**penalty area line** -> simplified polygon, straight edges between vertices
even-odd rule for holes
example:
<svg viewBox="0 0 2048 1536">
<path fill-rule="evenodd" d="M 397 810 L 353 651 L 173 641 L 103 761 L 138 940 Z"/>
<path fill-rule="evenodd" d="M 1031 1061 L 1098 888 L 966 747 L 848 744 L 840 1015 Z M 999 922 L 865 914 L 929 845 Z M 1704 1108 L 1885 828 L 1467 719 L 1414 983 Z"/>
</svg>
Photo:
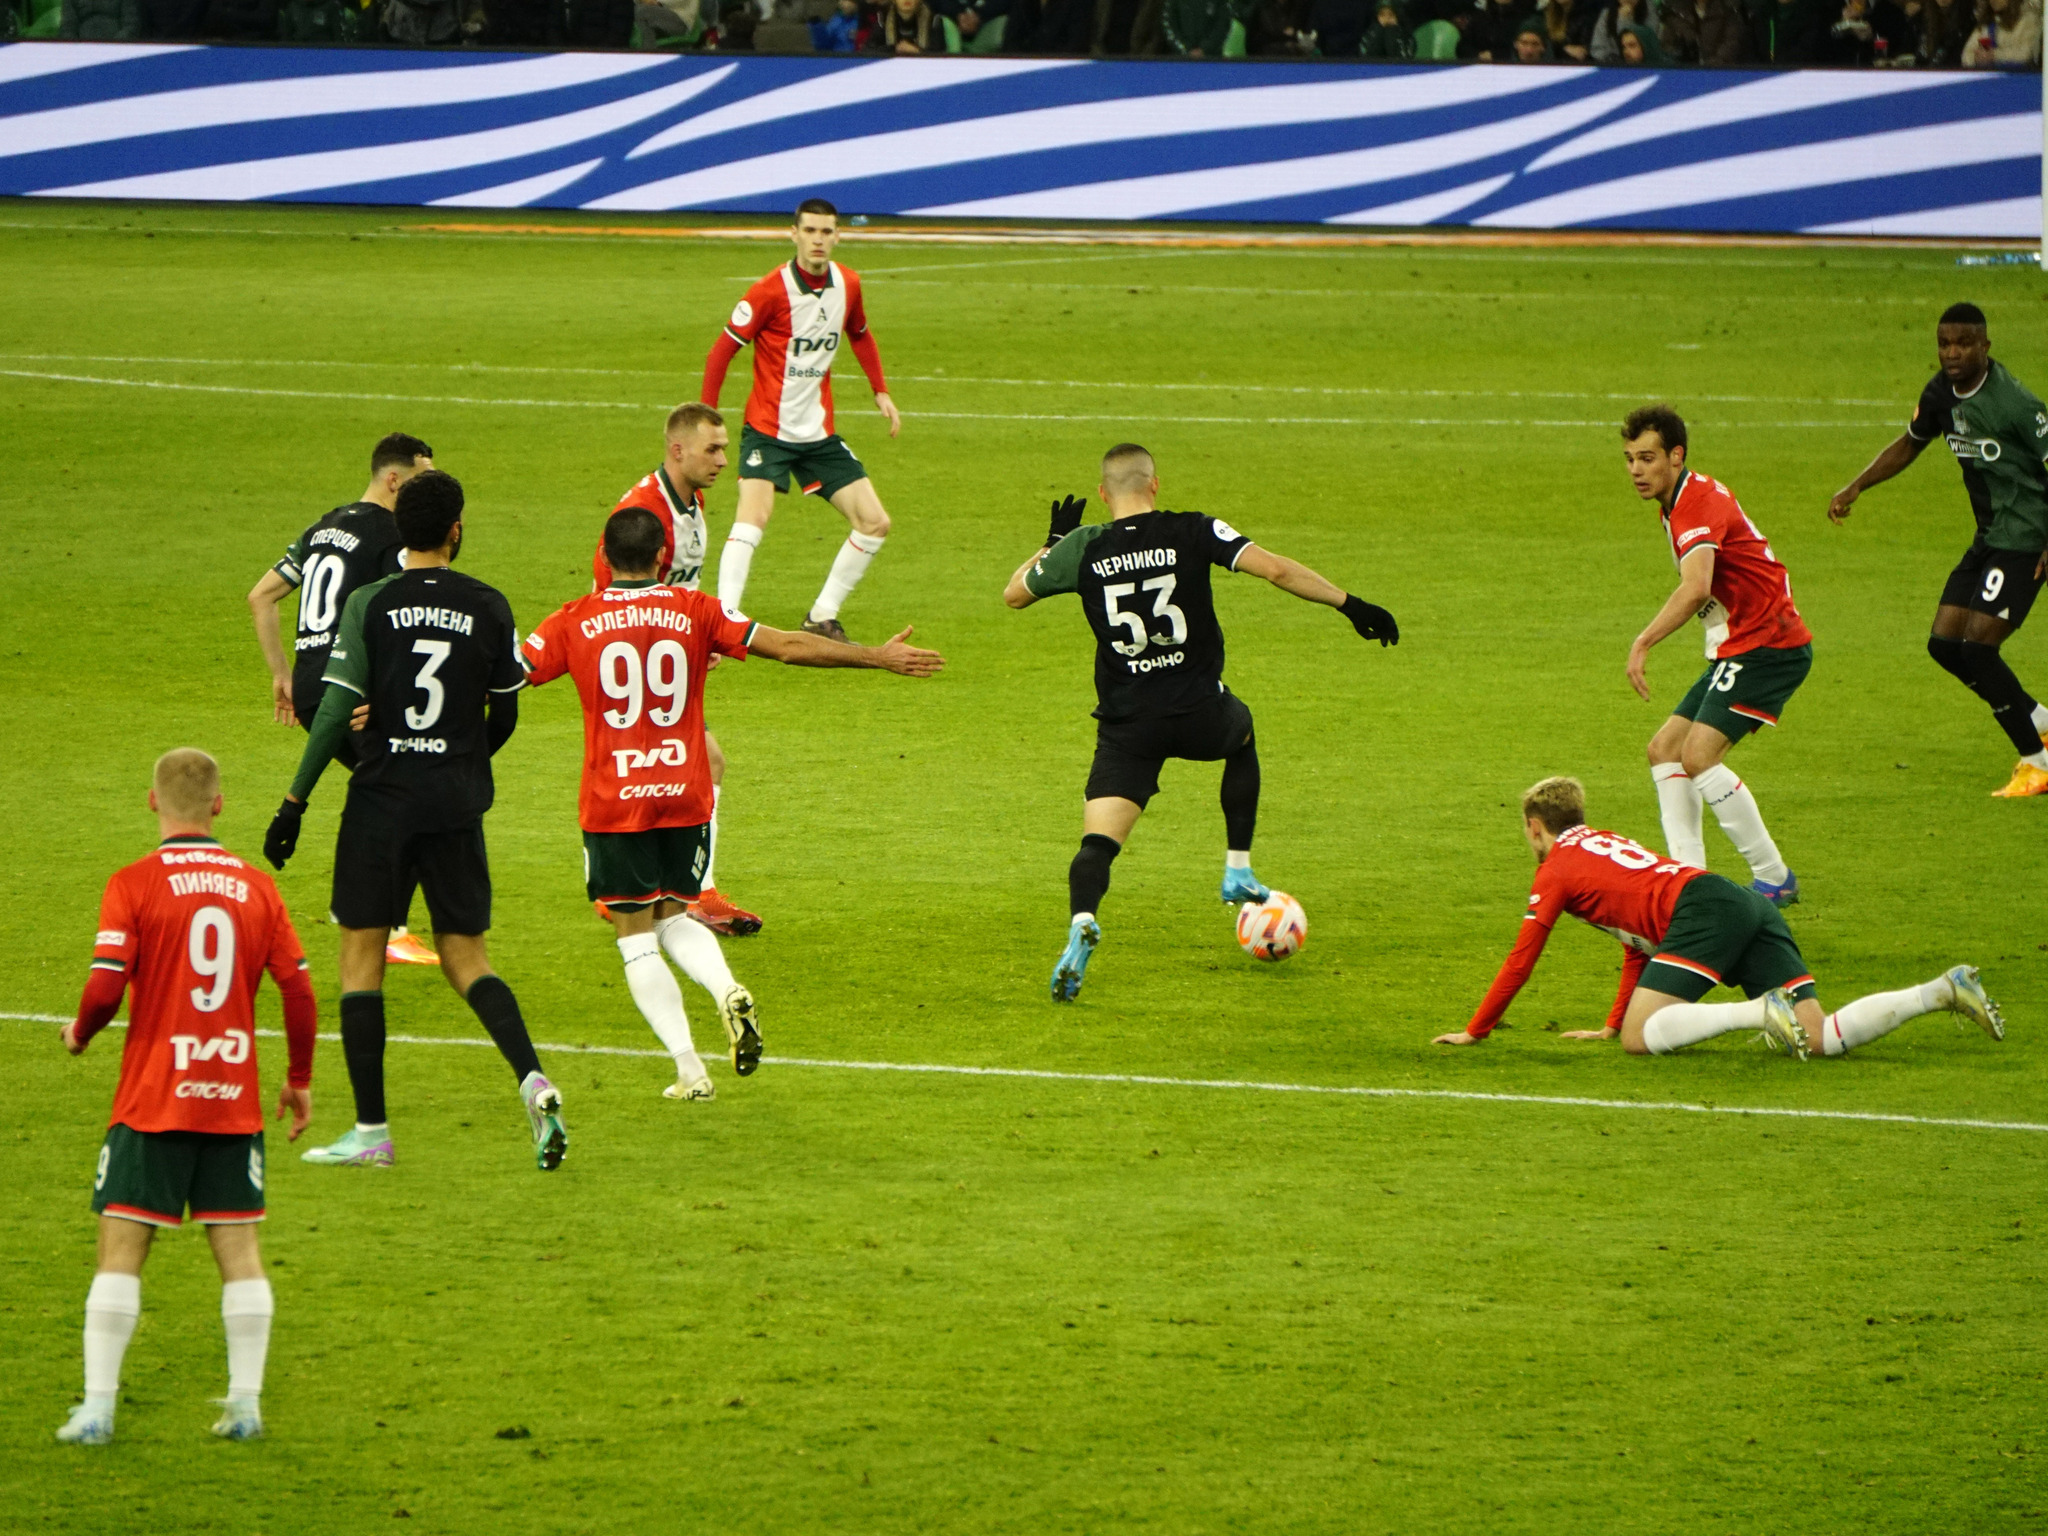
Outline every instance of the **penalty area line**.
<svg viewBox="0 0 2048 1536">
<path fill-rule="evenodd" d="M 1197 1079 L 1151 1074 L 1092 1073 L 1039 1069 L 766 1056 L 763 1064 L 797 1068 L 988 1078 L 1362 1098 L 1398 1099 L 1789 1119 L 1944 1128 L 2048 1133 L 2048 1123 L 1772 1106 L 1745 1106 L 1672 1101 L 1632 1101 L 1590 1097 L 1356 1085 L 1305 1084 L 1233 1079 Z M 642 1048 L 535 1042 L 539 1052 L 669 1060 L 667 1052 Z M 490 1039 L 389 1034 L 388 1043 L 493 1048 Z M 71 1022 L 70 1016 L 0 1011 L 0 1020 L 62 1025 Z M 261 1029 L 255 1032 L 263 1038 L 282 1038 L 282 1031 Z M 318 1039 L 338 1044 L 339 1034 L 323 1033 Z"/>
</svg>

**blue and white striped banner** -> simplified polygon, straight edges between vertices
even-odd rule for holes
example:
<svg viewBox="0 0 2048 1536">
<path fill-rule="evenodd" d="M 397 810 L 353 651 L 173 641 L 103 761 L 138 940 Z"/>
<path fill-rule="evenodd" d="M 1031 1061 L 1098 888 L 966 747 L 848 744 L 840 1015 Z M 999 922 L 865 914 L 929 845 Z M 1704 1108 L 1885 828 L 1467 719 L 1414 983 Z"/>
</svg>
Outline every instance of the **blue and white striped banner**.
<svg viewBox="0 0 2048 1536">
<path fill-rule="evenodd" d="M 1988 73 L 1659 71 L 1565 67 L 1106 62 L 1024 58 L 856 59 L 555 53 L 539 55 L 26 43 L 0 48 L 0 194 L 52 196 L 341 202 L 496 208 L 781 211 L 817 194 L 859 213 L 1057 220 L 1198 219 L 1543 230 L 1596 228 L 2035 237 L 2041 232 L 2041 87 L 2037 78 Z"/>
</svg>

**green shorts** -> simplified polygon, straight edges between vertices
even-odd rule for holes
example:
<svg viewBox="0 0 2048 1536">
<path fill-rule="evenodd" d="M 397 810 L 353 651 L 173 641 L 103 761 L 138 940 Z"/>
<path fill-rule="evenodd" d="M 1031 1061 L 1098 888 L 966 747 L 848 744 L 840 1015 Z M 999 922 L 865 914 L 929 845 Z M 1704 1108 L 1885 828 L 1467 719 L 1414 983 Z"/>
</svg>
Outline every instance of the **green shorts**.
<svg viewBox="0 0 2048 1536">
<path fill-rule="evenodd" d="M 207 1225 L 256 1223 L 264 1218 L 264 1134 L 218 1134 L 186 1131 L 140 1132 L 118 1122 L 109 1128 L 99 1156 L 91 1204 L 94 1212 L 163 1227 L 179 1227 L 188 1209 L 192 1220 Z"/>
<path fill-rule="evenodd" d="M 1785 649 L 1759 648 L 1735 657 L 1712 662 L 1673 711 L 1674 715 L 1718 730 L 1732 743 L 1764 725 L 1777 725 L 1784 706 L 1809 673 L 1812 663 L 1811 645 Z"/>
<path fill-rule="evenodd" d="M 848 445 L 835 433 L 815 442 L 794 443 L 767 436 L 749 425 L 742 427 L 739 456 L 739 478 L 768 480 L 779 494 L 786 491 L 793 476 L 800 493 L 819 495 L 829 501 L 838 491 L 867 477 L 867 472 Z"/>
<path fill-rule="evenodd" d="M 703 874 L 709 859 L 709 824 L 617 833 L 583 833 L 586 890 L 590 900 L 611 907 L 637 909 L 663 899 L 687 902 L 699 896 Z"/>
<path fill-rule="evenodd" d="M 1716 985 L 1741 988 L 1751 999 L 1783 986 L 1797 999 L 1815 996 L 1815 983 L 1780 910 L 1761 895 L 1710 872 L 1693 878 L 1680 894 L 1659 951 L 1646 965 L 1639 984 L 1652 990 L 1696 1002 Z"/>
</svg>

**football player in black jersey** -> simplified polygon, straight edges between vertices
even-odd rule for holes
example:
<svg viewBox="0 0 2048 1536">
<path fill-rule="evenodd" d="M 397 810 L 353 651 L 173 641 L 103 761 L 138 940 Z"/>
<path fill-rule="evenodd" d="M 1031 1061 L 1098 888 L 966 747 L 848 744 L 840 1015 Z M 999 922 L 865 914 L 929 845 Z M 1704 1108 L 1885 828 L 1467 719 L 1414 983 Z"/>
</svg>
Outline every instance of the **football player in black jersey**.
<svg viewBox="0 0 2048 1536">
<path fill-rule="evenodd" d="M 484 936 L 490 925 L 491 887 L 482 822 L 495 797 L 490 758 L 517 727 L 517 692 L 525 685 L 511 609 L 498 590 L 450 568 L 462 540 L 463 491 L 452 475 L 427 470 L 400 488 L 395 515 L 407 552 L 405 570 L 357 589 L 342 614 L 300 770 L 265 839 L 265 854 L 280 870 L 295 849 L 306 802 L 361 704 L 368 712 L 337 838 L 331 909 L 342 928 L 340 1013 L 344 1054 L 357 1104 L 357 1124 L 341 1141 L 305 1154 L 305 1160 L 325 1164 L 388 1164 L 394 1159 L 384 1100 L 384 946 L 389 929 L 404 918 L 415 885 L 425 894 L 446 979 L 473 1009 L 514 1072 L 526 1107 L 541 1169 L 558 1168 L 567 1149 L 559 1093 L 543 1073 L 514 995 L 490 967 Z"/>
<path fill-rule="evenodd" d="M 399 487 L 420 472 L 433 468 L 431 446 L 410 434 L 389 433 L 371 451 L 371 480 L 359 500 L 333 509 L 299 536 L 247 596 L 259 643 L 272 675 L 274 717 L 278 723 L 310 726 L 325 686 L 322 679 L 339 618 L 355 589 L 401 569 L 403 545 L 392 512 Z M 402 918 L 387 944 L 387 960 L 395 963 L 436 964 L 438 958 L 407 931 Z M 284 597 L 294 590 L 300 592 L 293 660 L 287 663 L 281 642 L 279 608 Z M 345 740 L 335 754 L 347 769 L 355 765 L 354 744 Z"/>
<path fill-rule="evenodd" d="M 1253 875 L 1250 860 L 1260 782 L 1251 711 L 1223 685 L 1224 641 L 1211 598 L 1211 567 L 1259 576 L 1292 595 L 1339 609 L 1363 638 L 1397 644 L 1399 630 L 1390 612 L 1348 594 L 1302 564 L 1262 549 L 1218 518 L 1158 510 L 1159 479 L 1150 453 L 1126 442 L 1104 456 L 1099 494 L 1112 514 L 1109 524 L 1081 525 L 1086 502 L 1069 497 L 1054 505 L 1046 544 L 1012 576 L 1003 596 L 1018 610 L 1055 593 L 1077 593 L 1096 638 L 1097 748 L 1085 791 L 1083 842 L 1070 867 L 1070 933 L 1050 984 L 1054 1001 L 1072 1001 L 1101 935 L 1096 913 L 1110 881 L 1110 867 L 1157 787 L 1159 771 L 1167 758 L 1224 762 L 1221 797 L 1228 844 L 1220 898 L 1227 903 L 1262 900 L 1271 893 Z"/>
</svg>

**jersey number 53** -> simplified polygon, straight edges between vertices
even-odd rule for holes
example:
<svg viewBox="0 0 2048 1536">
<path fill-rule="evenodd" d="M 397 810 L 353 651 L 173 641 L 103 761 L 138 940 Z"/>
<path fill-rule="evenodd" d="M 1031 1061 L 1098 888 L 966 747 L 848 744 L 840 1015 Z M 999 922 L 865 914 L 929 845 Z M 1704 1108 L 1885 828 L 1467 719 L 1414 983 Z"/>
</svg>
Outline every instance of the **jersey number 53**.
<svg viewBox="0 0 2048 1536">
<path fill-rule="evenodd" d="M 1131 639 L 1111 641 L 1115 651 L 1127 657 L 1137 657 L 1152 643 L 1164 646 L 1180 645 L 1188 639 L 1188 629 L 1183 612 L 1170 601 L 1177 581 L 1174 574 L 1166 574 L 1143 582 L 1104 585 L 1103 594 L 1106 616 L 1110 625 L 1127 628 Z M 1149 632 L 1145 616 L 1135 609 L 1121 609 L 1120 601 L 1142 592 L 1155 594 L 1150 616 L 1166 619 L 1170 625 L 1170 635 L 1157 635 Z"/>
</svg>

